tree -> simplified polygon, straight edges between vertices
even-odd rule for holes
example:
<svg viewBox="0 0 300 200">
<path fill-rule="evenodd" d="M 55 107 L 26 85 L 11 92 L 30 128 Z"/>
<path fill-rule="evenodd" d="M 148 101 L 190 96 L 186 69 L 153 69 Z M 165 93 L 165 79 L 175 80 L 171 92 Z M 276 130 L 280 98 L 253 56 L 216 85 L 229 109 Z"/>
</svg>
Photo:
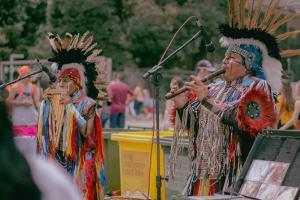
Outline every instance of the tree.
<svg viewBox="0 0 300 200">
<path fill-rule="evenodd" d="M 116 14 L 117 10 L 116 11 L 115 1 L 107 0 L 98 1 L 88 0 L 76 0 L 70 1 L 54 0 L 51 12 L 51 22 L 54 32 L 61 34 L 66 32 L 75 33 L 80 33 L 82 34 L 87 31 L 94 35 L 94 39 L 103 50 L 103 55 L 110 57 L 113 57 L 114 64 L 114 68 L 118 68 L 122 65 L 125 65 L 124 61 L 129 60 L 125 58 L 128 57 L 126 50 L 124 48 L 122 38 L 124 38 L 124 32 L 121 25 L 119 16 Z M 122 10 L 122 7 L 118 8 Z"/>
<path fill-rule="evenodd" d="M 103 50 L 103 55 L 112 57 L 114 69 L 119 69 L 128 65 L 142 67 L 148 67 L 156 64 L 167 45 L 172 35 L 188 16 L 195 15 L 201 16 L 208 28 L 209 34 L 216 36 L 218 22 L 214 19 L 223 19 L 225 11 L 217 10 L 225 4 L 215 0 L 204 0 L 202 5 L 198 1 L 176 0 L 178 1 L 165 0 L 161 1 L 155 0 L 142 1 L 136 0 L 103 0 L 99 1 L 87 0 L 76 0 L 70 1 L 54 0 L 51 12 L 51 25 L 54 31 L 60 34 L 67 32 L 78 32 L 83 33 L 88 30 L 94 35 L 96 40 Z M 203 56 L 199 51 L 200 42 L 197 40 L 181 52 L 165 66 L 168 67 L 178 66 L 189 69 L 192 68 L 196 61 Z M 174 44 L 174 48 L 192 36 L 198 29 L 194 23 L 189 25 L 181 31 Z M 211 18 L 212 14 L 217 18 Z M 206 7 L 201 6 L 205 3 Z"/>
<path fill-rule="evenodd" d="M 31 0 L 13 0 L 8 2 L 7 0 L 4 0 L 0 2 L 1 13 L 0 15 L 2 27 L 0 29 L 0 59 L 8 59 L 10 53 L 21 53 L 27 56 L 27 52 L 30 47 L 34 46 L 36 39 L 35 34 L 41 24 L 45 23 L 45 16 L 46 0 L 41 0 L 37 1 Z"/>
<path fill-rule="evenodd" d="M 21 0 L 1 0 L 0 3 L 0 11 L 1 9 L 0 16 L 0 26 L 10 25 L 15 24 L 15 23 L 20 21 L 21 20 L 20 9 L 27 3 Z"/>
<path fill-rule="evenodd" d="M 199 3 L 199 1 L 179 1 L 175 2 L 166 0 L 162 2 L 160 1 L 140 1 L 136 0 L 135 15 L 128 20 L 127 29 L 127 38 L 130 44 L 129 49 L 136 64 L 140 67 L 148 67 L 156 64 L 159 60 L 161 55 L 168 44 L 172 36 L 178 28 L 189 16 L 194 15 L 201 19 L 201 20 L 206 27 L 208 33 L 216 44 L 218 39 L 218 24 L 224 20 L 226 12 L 226 6 L 224 2 L 215 0 L 204 0 Z M 205 52 L 201 48 L 199 39 L 190 44 L 168 63 L 167 63 L 165 67 L 173 67 L 175 66 L 186 69 L 193 69 L 196 62 L 200 59 L 206 57 Z M 173 51 L 174 49 L 185 42 L 198 31 L 196 24 L 192 21 L 180 31 L 174 43 Z M 218 62 L 225 51 L 218 48 L 216 52 L 212 55 L 207 55 L 211 59 Z"/>
</svg>

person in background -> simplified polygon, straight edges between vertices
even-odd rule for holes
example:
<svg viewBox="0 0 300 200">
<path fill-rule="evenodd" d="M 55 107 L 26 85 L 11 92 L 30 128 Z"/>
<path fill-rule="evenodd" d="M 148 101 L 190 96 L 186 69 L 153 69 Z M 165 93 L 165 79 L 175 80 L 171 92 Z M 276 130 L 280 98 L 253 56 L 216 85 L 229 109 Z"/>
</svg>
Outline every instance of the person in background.
<svg viewBox="0 0 300 200">
<path fill-rule="evenodd" d="M 197 63 L 196 67 L 195 76 L 201 79 L 202 78 L 203 78 L 211 73 L 216 71 L 216 68 L 212 65 L 210 61 L 206 60 L 201 60 Z"/>
<path fill-rule="evenodd" d="M 110 111 L 110 128 L 124 128 L 125 126 L 125 111 L 127 99 L 127 96 L 133 94 L 131 90 L 127 84 L 122 81 L 124 77 L 120 75 L 122 74 L 117 74 L 117 75 L 114 80 L 109 84 L 108 89 L 108 94 L 111 100 Z"/>
<path fill-rule="evenodd" d="M 101 116 L 101 120 L 102 126 L 104 129 L 106 124 L 109 120 L 110 110 L 111 100 L 108 95 L 107 88 L 104 88 L 99 91 L 100 98 L 98 95 L 98 111 Z"/>
<path fill-rule="evenodd" d="M 299 118 L 300 110 L 300 100 L 297 99 L 296 101 L 294 100 L 291 102 L 290 100 L 289 104 L 290 108 L 292 106 L 291 103 L 294 103 L 293 110 L 291 110 L 292 114 L 289 120 L 281 127 L 280 126 L 280 130 L 284 130 L 291 129 L 300 130 L 300 116 Z M 296 88 L 296 96 L 300 94 L 300 81 L 298 81 Z M 288 95 L 291 96 L 292 96 L 292 94 Z M 286 100 L 287 102 L 289 101 L 287 100 Z"/>
<path fill-rule="evenodd" d="M 7 100 L 10 105 L 12 113 L 13 131 L 14 129 L 15 136 L 36 136 L 37 130 L 37 122 L 38 114 L 37 109 L 39 108 L 40 104 L 39 88 L 35 86 L 35 85 L 31 83 L 31 77 L 24 79 L 13 85 L 9 93 L 9 96 Z M 22 66 L 19 70 L 19 78 L 23 77 L 31 72 L 30 66 Z"/>
<path fill-rule="evenodd" d="M 143 91 L 144 87 L 143 83 L 139 82 L 136 85 L 136 86 L 133 92 L 134 100 L 134 109 L 137 115 L 139 115 L 142 111 L 143 106 L 144 102 L 144 96 Z"/>
<path fill-rule="evenodd" d="M 163 130 L 167 130 L 174 127 L 176 111 L 175 105 L 173 100 L 171 99 L 165 101 L 165 109 L 163 113 L 163 117 L 162 126 Z M 175 91 L 179 89 L 184 85 L 183 81 L 180 76 L 176 76 L 174 77 L 173 77 L 170 83 L 170 90 Z"/>
<path fill-rule="evenodd" d="M 36 76 L 32 76 L 31 80 L 32 84 L 34 84 L 36 88 L 37 94 L 40 98 L 39 100 L 40 102 L 44 99 L 42 99 L 43 95 L 43 88 L 41 86 L 41 81 L 42 77 L 40 76 L 34 75 Z"/>
<path fill-rule="evenodd" d="M 134 97 L 130 94 L 127 95 L 126 106 L 126 115 L 130 115 L 136 117 L 134 116 L 138 116 L 137 115 L 134 108 Z"/>
<path fill-rule="evenodd" d="M 277 106 L 279 114 L 279 119 L 278 128 L 279 128 L 285 125 L 292 117 L 295 105 L 295 100 L 293 96 L 293 93 L 290 80 L 286 79 L 288 78 L 283 78 L 282 81 L 282 85 L 281 89 L 280 94 L 277 98 Z"/>
<path fill-rule="evenodd" d="M 150 119 L 151 117 L 151 113 L 152 115 L 154 105 L 153 98 L 152 98 L 150 93 L 148 89 L 146 88 L 143 89 L 143 94 L 144 98 L 143 107 L 142 109 L 144 114 L 146 118 Z"/>
<path fill-rule="evenodd" d="M 1 88 L 0 91 L 0 101 L 5 101 L 8 97 L 9 95 L 9 91 L 5 88 Z M 3 83 L 4 82 L 0 80 L 0 87 Z"/>
</svg>

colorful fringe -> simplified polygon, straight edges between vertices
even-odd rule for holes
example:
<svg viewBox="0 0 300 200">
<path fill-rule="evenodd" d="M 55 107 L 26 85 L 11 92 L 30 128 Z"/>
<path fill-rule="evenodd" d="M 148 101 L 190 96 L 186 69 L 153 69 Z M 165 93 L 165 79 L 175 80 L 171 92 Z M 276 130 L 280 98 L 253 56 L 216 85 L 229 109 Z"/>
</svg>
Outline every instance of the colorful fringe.
<svg viewBox="0 0 300 200">
<path fill-rule="evenodd" d="M 215 184 L 216 179 L 210 179 L 202 180 L 204 179 L 199 179 L 195 182 L 194 187 L 193 196 L 210 196 L 214 195 L 216 191 Z"/>
<path fill-rule="evenodd" d="M 89 200 L 96 200 L 103 199 L 104 195 L 104 188 L 106 185 L 106 180 L 104 174 L 104 159 L 105 161 L 102 127 L 100 117 L 96 113 L 95 120 L 94 132 L 85 139 L 85 141 L 81 141 L 81 136 L 77 124 L 77 120 L 75 114 L 74 107 L 71 105 L 66 106 L 64 116 L 63 129 L 60 138 L 55 138 L 55 133 L 54 118 L 52 114 L 51 106 L 49 102 L 43 100 L 40 110 L 38 125 L 37 148 L 38 153 L 47 159 L 59 159 L 58 161 L 66 167 L 66 168 L 74 178 L 74 181 L 83 195 L 84 199 Z M 90 147 L 88 142 L 90 140 L 96 141 L 95 147 Z M 63 153 L 62 157 L 56 155 L 58 150 Z M 90 158 L 86 156 L 90 154 Z"/>
<path fill-rule="evenodd" d="M 65 153 L 65 160 L 75 161 L 77 157 L 78 147 L 76 139 L 77 135 L 77 124 L 76 119 L 74 115 L 74 112 L 70 106 L 66 107 L 64 120 L 62 134 L 59 138 L 56 137 L 55 132 L 54 118 L 51 106 L 48 102 L 43 102 L 40 111 L 38 123 L 37 145 L 39 154 L 48 159 L 54 159 L 55 157 L 56 150 L 59 150 Z"/>
<path fill-rule="evenodd" d="M 96 147 L 93 158 L 88 161 L 86 155 L 92 152 L 89 151 L 89 147 L 86 140 L 80 153 L 80 160 L 76 177 L 77 184 L 79 185 L 80 189 L 83 193 L 84 199 L 89 200 L 97 200 L 103 198 L 104 190 L 105 185 L 106 187 L 106 182 L 104 174 L 104 145 L 103 140 L 102 127 L 99 115 L 96 115 L 95 120 L 95 129 L 94 131 L 96 139 Z M 83 178 L 86 181 L 82 181 Z"/>
</svg>

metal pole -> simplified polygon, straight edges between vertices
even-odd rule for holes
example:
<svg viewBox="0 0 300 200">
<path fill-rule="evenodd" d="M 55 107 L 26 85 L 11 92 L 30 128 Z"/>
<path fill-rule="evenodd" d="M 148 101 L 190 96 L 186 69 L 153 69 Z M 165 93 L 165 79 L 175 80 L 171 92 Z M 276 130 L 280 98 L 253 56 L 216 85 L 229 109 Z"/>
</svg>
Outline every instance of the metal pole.
<svg viewBox="0 0 300 200">
<path fill-rule="evenodd" d="M 160 139 L 159 120 L 159 92 L 160 82 L 162 78 L 162 76 L 159 72 L 155 72 L 152 77 L 153 84 L 155 88 L 155 111 L 156 127 L 155 125 L 156 131 L 156 136 L 157 162 L 157 171 L 156 182 L 157 196 L 157 200 L 161 200 L 161 190 L 162 178 L 160 174 Z"/>
<path fill-rule="evenodd" d="M 155 107 L 156 109 L 155 114 L 156 124 L 155 129 L 156 127 L 157 151 L 157 173 L 156 180 L 157 196 L 157 200 L 161 200 L 161 183 L 163 178 L 161 177 L 160 172 L 160 143 L 159 122 L 159 93 L 160 81 L 162 78 L 162 76 L 159 71 L 162 69 L 162 65 L 165 63 L 177 53 L 198 37 L 202 35 L 204 33 L 203 28 L 203 27 L 187 41 L 184 44 L 174 51 L 168 56 L 158 64 L 154 66 L 143 75 L 143 79 L 148 79 L 150 76 L 155 89 Z"/>
<path fill-rule="evenodd" d="M 181 46 L 179 48 L 172 52 L 172 53 L 159 63 L 146 72 L 143 76 L 144 79 L 148 79 L 151 74 L 156 73 L 154 72 L 159 71 L 162 67 L 161 65 L 165 64 L 167 61 L 180 51 L 184 48 L 190 43 L 197 38 L 203 33 L 203 30 L 202 29 L 196 33 L 187 41 Z"/>
<path fill-rule="evenodd" d="M 36 71 L 35 71 L 25 76 L 9 82 L 10 83 L 7 83 L 0 85 L 0 89 L 4 88 L 9 85 L 13 84 L 27 78 L 32 76 L 36 74 L 38 74 L 44 71 L 41 69 Z"/>
</svg>

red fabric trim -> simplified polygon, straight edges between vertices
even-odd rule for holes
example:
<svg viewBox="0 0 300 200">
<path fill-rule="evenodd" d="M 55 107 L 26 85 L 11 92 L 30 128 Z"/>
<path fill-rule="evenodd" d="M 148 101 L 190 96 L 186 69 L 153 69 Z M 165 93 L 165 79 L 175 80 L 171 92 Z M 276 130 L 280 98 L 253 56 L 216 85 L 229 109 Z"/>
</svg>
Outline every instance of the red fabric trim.
<svg viewBox="0 0 300 200">
<path fill-rule="evenodd" d="M 62 71 L 58 74 L 58 77 L 59 79 L 69 77 L 67 78 L 72 78 L 70 79 L 74 80 L 75 84 L 81 88 L 80 79 L 80 74 L 78 70 L 73 68 L 69 68 L 67 69 L 66 69 Z"/>
<path fill-rule="evenodd" d="M 195 184 L 194 186 L 194 190 L 193 195 L 195 196 L 199 196 L 200 194 L 200 190 L 199 192 L 200 188 L 199 190 L 200 184 L 200 180 L 198 179 Z"/>
<path fill-rule="evenodd" d="M 85 160 L 85 164 L 84 162 L 85 167 L 85 171 L 87 174 L 85 187 L 86 191 L 86 199 L 89 200 L 94 200 L 95 192 L 94 182 L 96 181 L 95 178 L 95 160 L 93 159 L 91 160 Z"/>
<path fill-rule="evenodd" d="M 233 132 L 231 135 L 231 141 L 229 149 L 229 161 L 232 161 L 234 158 L 236 146 L 236 143 L 235 138 Z"/>
<path fill-rule="evenodd" d="M 95 129 L 97 141 L 97 151 L 99 156 L 100 154 L 102 163 L 104 165 L 105 158 L 104 149 L 104 140 L 102 128 L 101 120 L 99 115 L 97 114 L 96 113 L 95 120 Z"/>
<path fill-rule="evenodd" d="M 79 173 L 83 171 L 86 175 L 86 179 L 83 191 L 86 200 L 94 200 L 95 196 L 101 195 L 96 192 L 101 190 L 100 189 L 100 184 L 98 178 L 99 173 L 96 169 L 96 163 L 97 165 L 99 161 L 101 166 L 105 165 L 104 164 L 104 148 L 103 135 L 101 121 L 99 115 L 95 114 L 95 124 L 94 131 L 91 135 L 94 137 L 92 139 L 96 141 L 95 153 L 93 159 L 89 160 L 86 160 L 85 156 L 87 152 L 88 152 L 92 149 L 89 145 L 88 138 L 86 138 L 85 142 L 82 149 L 80 153 L 80 161 L 81 163 L 79 169 Z"/>
<path fill-rule="evenodd" d="M 216 185 L 215 182 L 216 180 L 215 179 L 211 179 L 210 181 L 209 179 L 210 185 L 212 185 L 209 189 L 208 195 L 211 196 L 215 194 L 216 190 L 215 185 Z"/>
<path fill-rule="evenodd" d="M 60 72 L 58 75 L 59 78 L 70 77 L 77 78 L 75 79 L 80 79 L 80 75 L 78 70 L 73 68 L 70 68 L 66 69 Z"/>
<path fill-rule="evenodd" d="M 170 112 L 170 117 L 169 115 L 170 119 L 170 122 L 172 126 L 175 126 L 176 116 L 176 106 L 174 105 L 173 104 Z"/>
<path fill-rule="evenodd" d="M 72 123 L 73 123 L 72 132 L 71 143 L 72 147 L 71 145 L 72 150 L 71 157 L 72 160 L 76 160 L 77 156 L 76 142 L 77 134 L 77 125 L 75 116 L 73 116 Z"/>
<path fill-rule="evenodd" d="M 241 100 L 238 106 L 236 119 L 237 119 L 239 129 L 243 130 L 244 131 L 252 136 L 255 136 L 264 129 L 269 128 L 273 128 L 277 122 L 277 115 L 276 113 L 274 104 L 271 98 L 264 90 L 256 88 L 252 88 Z M 260 115 L 257 119 L 253 119 L 247 114 L 246 109 L 247 105 L 251 102 L 254 102 L 258 104 L 260 109 Z"/>
<path fill-rule="evenodd" d="M 196 100 L 194 99 L 198 96 L 197 95 L 195 92 L 191 91 L 187 93 L 187 97 L 189 101 L 191 101 Z"/>
</svg>

